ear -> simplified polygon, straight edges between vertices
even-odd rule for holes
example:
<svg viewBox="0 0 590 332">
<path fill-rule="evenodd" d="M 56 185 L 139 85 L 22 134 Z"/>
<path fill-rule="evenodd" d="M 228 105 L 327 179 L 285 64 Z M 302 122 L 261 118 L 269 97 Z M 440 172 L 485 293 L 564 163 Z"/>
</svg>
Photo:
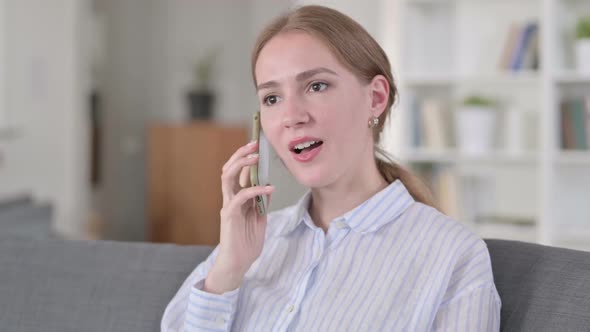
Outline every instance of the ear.
<svg viewBox="0 0 590 332">
<path fill-rule="evenodd" d="M 370 108 L 371 116 L 378 117 L 382 114 L 386 107 L 388 102 L 389 94 L 389 84 L 386 78 L 382 75 L 376 75 L 369 84 L 370 102 Z"/>
</svg>

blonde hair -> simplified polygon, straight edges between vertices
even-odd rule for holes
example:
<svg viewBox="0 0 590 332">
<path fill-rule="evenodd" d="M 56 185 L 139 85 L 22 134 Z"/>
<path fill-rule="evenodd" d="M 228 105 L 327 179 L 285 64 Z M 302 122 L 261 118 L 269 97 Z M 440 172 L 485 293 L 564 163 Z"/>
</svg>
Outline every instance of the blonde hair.
<svg viewBox="0 0 590 332">
<path fill-rule="evenodd" d="M 307 33 L 317 38 L 327 45 L 338 60 L 360 80 L 368 84 L 377 74 L 385 77 L 389 84 L 389 91 L 388 102 L 385 110 L 379 117 L 379 124 L 373 128 L 375 159 L 378 170 L 389 184 L 398 179 L 404 184 L 414 199 L 425 204 L 434 206 L 434 201 L 431 193 L 427 186 L 416 176 L 392 160 L 383 149 L 378 146 L 380 136 L 393 104 L 397 99 L 398 92 L 391 71 L 389 60 L 381 47 L 362 26 L 349 17 L 333 9 L 315 5 L 310 5 L 297 8 L 275 19 L 259 34 L 252 53 L 251 66 L 253 81 L 257 84 L 255 72 L 257 59 L 264 46 L 275 36 L 281 33 L 299 31 Z"/>
</svg>

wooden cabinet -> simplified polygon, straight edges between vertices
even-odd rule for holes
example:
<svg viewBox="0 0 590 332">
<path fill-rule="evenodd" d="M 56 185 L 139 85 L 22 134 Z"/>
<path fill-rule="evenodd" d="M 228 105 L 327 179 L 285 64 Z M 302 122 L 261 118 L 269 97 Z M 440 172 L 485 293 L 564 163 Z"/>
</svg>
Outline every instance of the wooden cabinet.
<svg viewBox="0 0 590 332">
<path fill-rule="evenodd" d="M 148 237 L 152 242 L 167 242 L 183 244 L 216 245 L 219 241 L 219 213 L 222 206 L 221 177 L 222 166 L 237 149 L 248 141 L 249 135 L 246 127 L 230 127 L 208 122 L 192 122 L 187 124 L 169 125 L 157 125 L 150 128 L 148 135 L 148 216 L 149 220 Z"/>
</svg>

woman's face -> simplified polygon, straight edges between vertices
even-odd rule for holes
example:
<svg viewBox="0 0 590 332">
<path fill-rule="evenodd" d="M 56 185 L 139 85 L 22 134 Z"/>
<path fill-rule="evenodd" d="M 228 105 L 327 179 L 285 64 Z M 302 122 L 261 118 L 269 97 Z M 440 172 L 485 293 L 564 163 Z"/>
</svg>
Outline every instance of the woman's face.
<svg viewBox="0 0 590 332">
<path fill-rule="evenodd" d="M 257 94 L 260 106 L 262 126 L 268 140 L 289 171 L 302 185 L 312 188 L 324 187 L 334 183 L 343 177 L 358 176 L 369 162 L 373 162 L 373 142 L 371 129 L 366 125 L 373 115 L 378 116 L 381 112 L 375 113 L 374 91 L 371 84 L 362 84 L 354 74 L 344 67 L 321 41 L 304 32 L 290 32 L 277 35 L 266 44 L 260 53 L 256 63 Z M 313 141 L 315 144 L 300 150 Z"/>
</svg>

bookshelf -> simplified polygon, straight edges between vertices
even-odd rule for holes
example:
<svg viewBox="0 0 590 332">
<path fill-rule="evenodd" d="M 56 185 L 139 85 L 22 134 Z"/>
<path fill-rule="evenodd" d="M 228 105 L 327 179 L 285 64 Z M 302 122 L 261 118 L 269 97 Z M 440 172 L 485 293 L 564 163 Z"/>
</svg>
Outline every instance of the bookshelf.
<svg viewBox="0 0 590 332">
<path fill-rule="evenodd" d="M 567 85 L 568 84 L 590 84 L 590 74 L 580 74 L 573 71 L 563 71 L 555 75 L 554 79 L 557 84 Z"/>
<path fill-rule="evenodd" d="M 391 59 L 401 98 L 394 108 L 393 120 L 384 135 L 384 145 L 403 164 L 422 176 L 431 186 L 445 212 L 471 227 L 483 237 L 513 239 L 590 251 L 590 148 L 565 148 L 563 141 L 562 104 L 564 100 L 590 97 L 590 74 L 577 72 L 574 57 L 574 27 L 577 19 L 590 13 L 590 0 L 532 0 L 502 1 L 464 0 L 382 0 L 382 13 L 379 39 Z M 460 148 L 458 131 L 461 127 L 457 119 L 464 99 L 471 95 L 485 96 L 495 101 L 493 139 L 481 153 L 469 154 Z M 586 113 L 588 142 L 590 146 L 590 109 Z"/>
</svg>

